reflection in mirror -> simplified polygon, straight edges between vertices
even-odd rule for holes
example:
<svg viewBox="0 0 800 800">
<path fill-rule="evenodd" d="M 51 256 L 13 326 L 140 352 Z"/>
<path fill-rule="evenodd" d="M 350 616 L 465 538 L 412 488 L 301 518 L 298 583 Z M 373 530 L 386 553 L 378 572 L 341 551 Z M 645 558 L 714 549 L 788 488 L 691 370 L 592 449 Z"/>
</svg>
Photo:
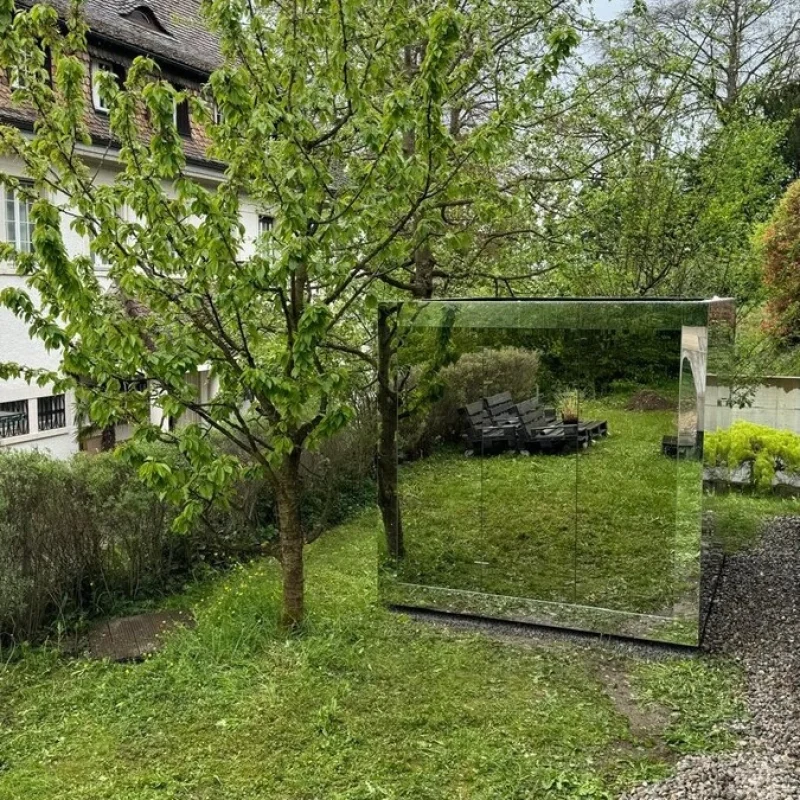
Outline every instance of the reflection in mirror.
<svg viewBox="0 0 800 800">
<path fill-rule="evenodd" d="M 400 373 L 403 377 L 399 397 L 399 457 L 402 474 L 399 491 L 404 533 L 404 556 L 396 565 L 398 580 L 407 583 L 483 592 L 483 573 L 481 548 L 481 512 L 483 445 L 481 430 L 482 409 L 473 409 L 469 417 L 466 411 L 481 396 L 484 366 L 480 352 L 470 360 L 467 373 L 456 391 L 448 383 L 453 350 L 461 346 L 455 330 L 445 327 L 418 327 L 411 329 L 399 354 Z"/>
<path fill-rule="evenodd" d="M 760 523 L 752 513 L 752 508 L 745 510 L 739 502 L 738 492 L 731 493 L 730 473 L 725 466 L 718 470 L 716 454 L 718 438 L 728 433 L 732 420 L 732 410 L 736 405 L 734 337 L 736 321 L 735 307 L 729 300 L 710 305 L 706 327 L 707 365 L 701 430 L 703 447 L 702 541 L 700 603 L 700 636 L 702 640 L 709 626 L 716 594 L 726 561 L 726 556 L 737 548 L 741 534 L 746 531 L 745 538 L 749 538 Z"/>
<path fill-rule="evenodd" d="M 681 366 L 676 455 L 678 462 L 677 521 L 676 546 L 674 557 L 674 579 L 675 593 L 673 613 L 676 628 L 686 630 L 690 625 L 692 629 L 697 625 L 700 613 L 701 543 L 697 535 L 701 525 L 702 475 L 702 454 L 707 356 L 707 332 L 704 326 L 683 326 L 681 346 Z"/>
<path fill-rule="evenodd" d="M 594 448 L 579 460 L 578 515 L 578 604 L 626 613 L 620 617 L 617 633 L 639 637 L 652 635 L 672 616 L 676 515 L 677 461 L 669 445 L 676 436 L 679 387 L 680 330 L 614 330 L 595 331 L 591 348 L 614 366 L 610 381 L 592 381 L 592 398 L 586 402 L 586 414 L 608 418 L 611 435 L 607 446 Z"/>
<path fill-rule="evenodd" d="M 493 329 L 482 341 L 486 367 L 484 393 L 491 423 L 484 428 L 484 437 L 502 441 L 501 452 L 483 459 L 482 531 L 486 578 L 483 589 L 493 595 L 529 598 L 549 602 L 574 602 L 574 583 L 576 448 L 574 439 L 561 422 L 557 393 L 550 379 L 545 376 L 546 366 L 542 360 L 543 348 L 532 331 L 521 328 Z M 548 333 L 551 350 L 563 350 L 569 331 L 555 330 Z"/>
<path fill-rule="evenodd" d="M 385 527 L 402 528 L 402 547 L 391 546 L 391 536 L 382 536 L 380 590 L 384 602 L 696 646 L 699 620 L 701 450 L 706 359 L 705 318 L 709 304 L 696 302 L 433 301 L 407 304 L 393 317 L 381 310 L 382 373 L 392 396 L 380 405 L 391 421 L 381 423 L 381 442 L 393 427 L 396 444 L 397 510 L 386 514 L 386 488 L 380 490 Z"/>
</svg>

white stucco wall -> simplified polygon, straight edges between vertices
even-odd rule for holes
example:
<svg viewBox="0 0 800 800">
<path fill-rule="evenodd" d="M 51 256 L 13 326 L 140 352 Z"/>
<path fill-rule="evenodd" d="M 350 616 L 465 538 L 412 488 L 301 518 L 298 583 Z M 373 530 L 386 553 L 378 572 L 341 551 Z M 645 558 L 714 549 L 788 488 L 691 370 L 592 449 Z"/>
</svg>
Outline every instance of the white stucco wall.
<svg viewBox="0 0 800 800">
<path fill-rule="evenodd" d="M 790 430 L 800 434 L 800 377 L 786 377 L 778 376 L 761 378 L 756 386 L 750 406 L 740 407 L 729 407 L 730 388 L 719 384 L 715 376 L 709 376 L 705 406 L 706 430 L 710 431 L 727 428 L 736 420 L 743 420 L 779 429 Z"/>
<path fill-rule="evenodd" d="M 77 429 L 74 420 L 74 403 L 71 395 L 66 396 L 66 426 L 57 430 L 38 431 L 36 399 L 54 394 L 52 388 L 29 385 L 23 380 L 0 381 L 0 403 L 19 401 L 28 401 L 28 416 L 30 432 L 26 435 L 0 439 L 0 447 L 15 449 L 35 449 L 48 452 L 57 457 L 67 457 L 78 450 Z M 29 336 L 26 323 L 4 308 L 0 308 L 0 361 L 12 361 L 28 367 L 56 370 L 59 363 L 59 353 L 47 351 L 42 342 Z M 88 253 L 88 243 L 75 234 L 64 219 L 62 226 L 65 243 L 70 253 L 75 255 Z M 24 279 L 15 275 L 12 265 L 0 260 L 0 290 L 10 287 L 25 288 Z M 6 202 L 5 191 L 0 186 L 0 238 L 6 241 Z M 24 177 L 19 164 L 8 158 L 0 158 L 0 170 Z M 111 178 L 110 172 L 103 179 Z M 64 199 L 56 196 L 56 202 Z"/>
<path fill-rule="evenodd" d="M 29 402 L 30 434 L 0 440 L 0 448 L 35 449 L 47 451 L 58 457 L 66 457 L 78 451 L 77 427 L 74 423 L 73 397 L 67 396 L 67 426 L 57 431 L 37 431 L 36 398 L 51 395 L 53 391 L 47 387 L 30 386 L 22 380 L 0 381 L 0 403 L 24 400 Z M 57 353 L 48 353 L 41 342 L 30 338 L 26 324 L 7 310 L 0 308 L 0 361 L 13 361 L 33 368 L 56 369 L 60 358 Z M 241 219 L 246 231 L 242 257 L 251 256 L 258 233 L 259 210 L 254 204 L 243 198 L 241 209 Z M 89 242 L 76 234 L 70 227 L 68 218 L 63 218 L 62 231 L 68 252 L 72 255 L 89 255 Z M 24 279 L 15 275 L 9 264 L 0 261 L 0 290 L 9 286 L 24 288 Z M 97 165 L 96 180 L 100 183 L 112 183 L 115 174 L 113 161 L 109 160 Z M 6 157 L 0 157 L 0 171 L 25 177 L 20 164 Z M 4 189 L 0 186 L 0 240 L 6 240 Z M 210 170 L 186 169 L 196 177 L 212 184 L 217 176 Z M 118 431 L 118 439 L 126 438 L 129 433 L 126 427 Z M 65 198 L 57 194 L 52 198 L 58 203 L 64 203 Z M 154 410 L 154 422 L 160 422 L 160 415 Z M 204 387 L 208 379 L 204 377 Z"/>
</svg>

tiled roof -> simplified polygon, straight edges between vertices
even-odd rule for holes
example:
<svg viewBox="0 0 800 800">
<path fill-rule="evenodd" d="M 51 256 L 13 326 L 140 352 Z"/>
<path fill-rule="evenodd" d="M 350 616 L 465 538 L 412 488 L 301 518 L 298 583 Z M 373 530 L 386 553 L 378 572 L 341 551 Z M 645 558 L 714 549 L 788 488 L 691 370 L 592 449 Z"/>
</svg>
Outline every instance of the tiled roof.
<svg viewBox="0 0 800 800">
<path fill-rule="evenodd" d="M 94 34 L 126 44 L 135 49 L 159 59 L 165 59 L 202 72 L 212 72 L 222 61 L 217 39 L 208 29 L 200 14 L 200 0 L 85 0 L 84 12 L 88 26 Z M 154 16 L 166 33 L 136 19 L 136 14 L 130 15 L 138 9 L 145 9 Z M 69 10 L 69 0 L 39 0 L 54 6 L 63 17 Z M 32 6 L 38 0 L 23 0 L 22 5 Z"/>
</svg>

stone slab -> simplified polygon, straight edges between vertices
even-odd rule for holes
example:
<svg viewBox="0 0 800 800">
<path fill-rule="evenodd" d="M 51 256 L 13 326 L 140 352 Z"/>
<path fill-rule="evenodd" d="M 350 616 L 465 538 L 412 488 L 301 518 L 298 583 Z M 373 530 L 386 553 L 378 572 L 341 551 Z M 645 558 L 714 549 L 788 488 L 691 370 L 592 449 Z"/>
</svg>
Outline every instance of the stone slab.
<svg viewBox="0 0 800 800">
<path fill-rule="evenodd" d="M 163 647 L 165 635 L 181 627 L 192 628 L 196 625 L 191 612 L 183 610 L 166 610 L 126 617 L 105 620 L 92 627 L 88 634 L 87 651 L 90 658 L 120 661 L 139 660 L 159 651 Z"/>
</svg>

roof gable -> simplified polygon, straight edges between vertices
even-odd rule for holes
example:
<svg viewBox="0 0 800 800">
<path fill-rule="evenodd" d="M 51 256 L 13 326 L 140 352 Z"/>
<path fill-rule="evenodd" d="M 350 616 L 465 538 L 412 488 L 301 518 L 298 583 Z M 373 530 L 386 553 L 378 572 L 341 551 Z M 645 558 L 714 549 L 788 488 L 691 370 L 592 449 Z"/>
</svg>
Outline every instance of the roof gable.
<svg viewBox="0 0 800 800">
<path fill-rule="evenodd" d="M 193 70 L 208 73 L 217 68 L 222 62 L 218 39 L 208 28 L 200 13 L 200 0 L 86 0 L 82 8 L 91 34 L 122 44 L 158 59 L 165 59 Z M 69 0 L 38 0 L 55 7 L 63 18 L 68 14 L 70 5 Z M 22 0 L 22 5 L 30 6 L 36 4 L 36 0 Z"/>
</svg>

